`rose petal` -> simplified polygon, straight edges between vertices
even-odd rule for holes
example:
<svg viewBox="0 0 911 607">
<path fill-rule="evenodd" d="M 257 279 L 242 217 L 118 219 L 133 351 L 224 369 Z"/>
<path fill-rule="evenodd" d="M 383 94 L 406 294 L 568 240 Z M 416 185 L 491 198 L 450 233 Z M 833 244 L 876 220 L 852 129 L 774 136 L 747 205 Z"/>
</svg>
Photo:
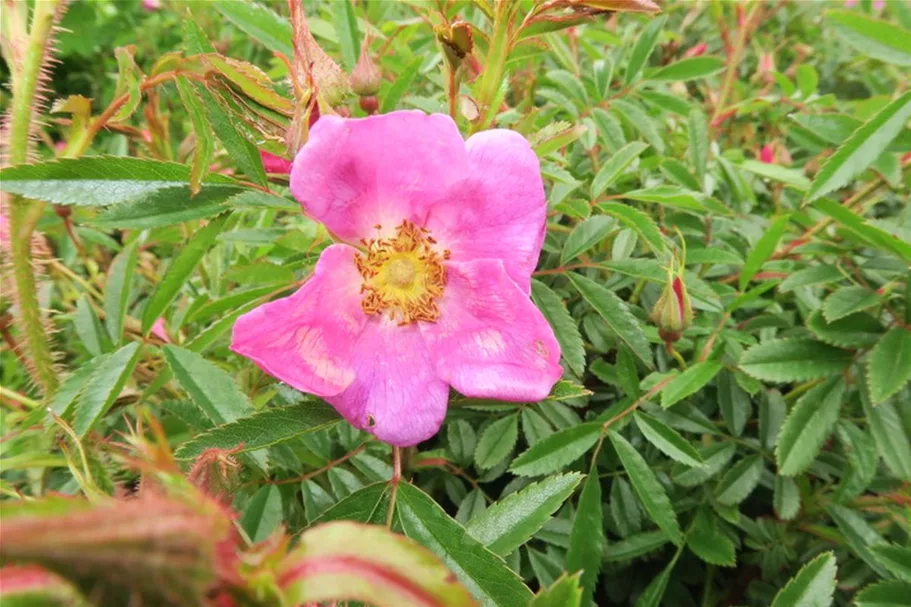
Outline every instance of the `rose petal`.
<svg viewBox="0 0 911 607">
<path fill-rule="evenodd" d="M 378 235 L 375 225 L 382 225 L 384 233 L 390 233 L 406 219 L 423 226 L 429 208 L 449 193 L 455 183 L 466 176 L 467 164 L 464 144 L 455 123 L 447 116 L 439 114 L 427 115 L 419 111 L 402 111 L 359 119 L 343 119 L 336 116 L 323 116 L 312 128 L 307 144 L 298 152 L 292 167 L 290 185 L 292 193 L 302 204 L 306 212 L 343 240 L 355 242 Z"/>
<path fill-rule="evenodd" d="M 352 363 L 354 344 L 368 320 L 360 306 L 361 277 L 354 263 L 355 249 L 343 244 L 336 244 L 324 249 L 309 280 L 293 295 L 263 305 L 239 317 L 234 326 L 231 349 L 257 363 L 263 370 L 299 390 L 325 397 L 341 393 L 354 381 L 355 373 Z"/>
<path fill-rule="evenodd" d="M 527 294 L 530 290 L 530 276 L 537 264 L 546 229 L 546 202 L 538 159 L 525 138 L 513 131 L 498 129 L 474 134 L 466 143 L 469 165 L 467 181 L 449 198 L 433 208 L 426 226 L 442 246 L 450 250 L 453 262 L 487 258 L 502 260 L 509 275 Z"/>
<path fill-rule="evenodd" d="M 505 400 L 534 402 L 546 398 L 561 375 L 560 348 L 551 328 L 541 313 L 506 273 L 503 262 L 491 260 L 478 260 L 470 262 L 447 264 L 447 287 L 440 301 L 440 316 L 437 322 L 419 324 L 438 375 L 465 396 Z"/>
<path fill-rule="evenodd" d="M 416 324 L 402 326 L 381 316 L 371 317 L 355 346 L 353 365 L 356 377 L 344 393 L 326 398 L 353 426 L 372 432 L 379 439 L 396 446 L 411 446 L 429 438 L 438 432 L 445 416 L 448 398 L 448 385 L 437 377 Z"/>
</svg>

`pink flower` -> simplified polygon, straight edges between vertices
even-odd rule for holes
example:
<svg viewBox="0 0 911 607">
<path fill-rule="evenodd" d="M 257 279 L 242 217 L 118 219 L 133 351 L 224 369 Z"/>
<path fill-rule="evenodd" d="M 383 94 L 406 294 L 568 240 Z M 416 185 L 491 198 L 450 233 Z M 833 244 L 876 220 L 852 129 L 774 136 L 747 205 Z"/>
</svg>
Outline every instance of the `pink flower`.
<svg viewBox="0 0 911 607">
<path fill-rule="evenodd" d="M 342 242 L 325 248 L 308 282 L 292 296 L 268 303 L 240 317 L 234 327 L 232 349 L 291 386 L 326 399 L 353 425 L 395 445 L 408 447 L 437 433 L 445 416 L 450 385 L 465 396 L 531 402 L 545 398 L 562 373 L 559 346 L 550 326 L 529 298 L 531 274 L 536 265 L 544 237 L 546 205 L 538 160 L 527 141 L 514 131 L 496 129 L 478 133 L 465 142 L 449 116 L 405 111 L 360 119 L 323 116 L 312 129 L 308 143 L 298 153 L 291 172 L 291 190 L 309 216 L 320 221 Z"/>
<path fill-rule="evenodd" d="M 260 150 L 260 154 L 264 169 L 267 173 L 284 174 L 288 174 L 291 170 L 292 162 L 286 159 L 262 150 Z"/>
<path fill-rule="evenodd" d="M 153 324 L 151 328 L 151 333 L 166 343 L 172 343 L 168 335 L 164 319 L 163 317 L 159 317 Z"/>
<path fill-rule="evenodd" d="M 704 41 L 690 48 L 683 54 L 683 58 L 688 58 L 697 57 L 703 55 L 707 50 L 707 45 Z"/>
<path fill-rule="evenodd" d="M 776 156 L 774 146 L 771 144 L 765 144 L 761 149 L 759 153 L 759 160 L 764 163 L 771 164 L 775 164 Z"/>
<path fill-rule="evenodd" d="M 161 0 L 142 0 L 142 4 L 143 8 L 147 11 L 158 11 L 161 7 Z"/>
</svg>

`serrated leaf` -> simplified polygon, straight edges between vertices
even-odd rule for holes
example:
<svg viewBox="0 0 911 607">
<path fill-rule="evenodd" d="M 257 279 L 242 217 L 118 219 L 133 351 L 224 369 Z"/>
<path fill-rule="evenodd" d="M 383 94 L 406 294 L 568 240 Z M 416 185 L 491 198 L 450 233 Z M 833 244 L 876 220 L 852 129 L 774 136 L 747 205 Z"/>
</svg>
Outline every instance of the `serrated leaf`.
<svg viewBox="0 0 911 607">
<path fill-rule="evenodd" d="M 690 367 L 682 373 L 673 378 L 661 391 L 662 401 L 662 406 L 668 408 L 685 398 L 701 390 L 721 370 L 722 364 L 718 361 L 710 360 L 698 363 Z"/>
<path fill-rule="evenodd" d="M 759 161 L 753 160 L 744 160 L 738 167 L 749 172 L 790 186 L 800 191 L 804 192 L 809 189 L 811 182 L 801 171 Z"/>
<path fill-rule="evenodd" d="M 115 47 L 114 52 L 118 66 L 118 77 L 114 95 L 115 99 L 127 95 L 127 100 L 114 114 L 111 119 L 118 122 L 126 120 L 138 107 L 142 99 L 141 83 L 142 74 L 135 62 L 133 55 L 136 47 Z"/>
<path fill-rule="evenodd" d="M 424 61 L 423 57 L 417 57 L 397 75 L 393 84 L 381 97 L 381 102 L 380 113 L 387 113 L 395 109 L 405 92 L 410 89 Z"/>
<path fill-rule="evenodd" d="M 604 560 L 607 562 L 623 562 L 652 552 L 660 548 L 666 544 L 668 540 L 663 531 L 650 531 L 637 534 L 618 542 L 613 542 L 609 543 L 604 552 Z"/>
<path fill-rule="evenodd" d="M 603 240 L 606 236 L 616 225 L 614 219 L 606 216 L 596 215 L 578 223 L 566 239 L 560 259 L 563 266 Z"/>
<path fill-rule="evenodd" d="M 396 510 L 397 518 L 405 535 L 417 541 L 440 557 L 448 568 L 457 576 L 459 580 L 482 604 L 503 607 L 510 607 L 527 604 L 532 594 L 517 575 L 507 567 L 504 561 L 489 551 L 467 533 L 463 527 L 445 513 L 433 499 L 414 485 L 403 483 L 399 486 Z"/>
<path fill-rule="evenodd" d="M 829 265 L 818 265 L 803 269 L 795 272 L 789 276 L 778 286 L 778 290 L 783 293 L 791 291 L 799 287 L 823 284 L 835 281 L 841 280 L 844 276 L 837 266 Z"/>
<path fill-rule="evenodd" d="M 577 425 L 557 432 L 540 440 L 512 461 L 510 469 L 514 474 L 521 476 L 541 476 L 560 471 L 580 457 L 595 445 L 601 435 L 601 424 L 591 422 Z"/>
<path fill-rule="evenodd" d="M 732 444 L 716 443 L 700 450 L 704 463 L 698 467 L 686 467 L 682 465 L 675 465 L 672 472 L 672 479 L 676 484 L 686 487 L 693 487 L 701 484 L 719 473 L 733 457 L 736 451 L 736 446 Z"/>
<path fill-rule="evenodd" d="M 884 331 L 882 324 L 871 315 L 863 312 L 854 313 L 832 322 L 826 320 L 821 310 L 815 310 L 807 319 L 807 328 L 821 341 L 835 346 L 847 348 L 864 348 L 874 345 L 882 338 Z"/>
<path fill-rule="evenodd" d="M 447 435 L 449 448 L 453 455 L 456 462 L 463 465 L 471 462 L 474 455 L 477 442 L 477 437 L 474 428 L 466 420 L 455 420 L 447 425 Z"/>
<path fill-rule="evenodd" d="M 598 198 L 644 150 L 648 148 L 648 145 L 642 142 L 635 141 L 625 145 L 610 156 L 600 168 L 592 181 L 591 190 L 591 195 L 593 199 Z"/>
<path fill-rule="evenodd" d="M 580 586 L 580 574 L 574 575 L 568 575 L 564 574 L 549 587 L 541 590 L 532 600 L 527 607 L 582 607 L 582 589 Z"/>
<path fill-rule="evenodd" d="M 733 436 L 740 436 L 747 421 L 750 417 L 752 412 L 751 400 L 749 395 L 737 382 L 735 374 L 723 369 L 719 374 L 716 384 L 718 402 L 726 425 Z"/>
<path fill-rule="evenodd" d="M 623 99 L 616 99 L 611 103 L 612 109 L 621 115 L 630 126 L 639 132 L 642 136 L 654 149 L 659 154 L 664 154 L 666 147 L 666 143 L 662 137 L 662 133 L 656 121 L 644 110 L 636 103 Z"/>
<path fill-rule="evenodd" d="M 164 276 L 156 286 L 145 307 L 142 319 L 142 333 L 148 333 L 155 322 L 164 312 L 178 294 L 225 226 L 228 216 L 224 215 L 209 222 L 205 227 L 194 234 L 169 266 Z"/>
<path fill-rule="evenodd" d="M 911 66 L 911 32 L 896 23 L 869 17 L 857 11 L 841 10 L 826 11 L 825 20 L 834 25 L 839 34 L 839 40 L 845 41 L 864 55 L 900 66 Z"/>
<path fill-rule="evenodd" d="M 177 186 L 159 190 L 131 201 L 111 207 L 90 220 L 90 224 L 99 228 L 144 229 L 168 226 L 184 222 L 213 216 L 225 210 L 224 202 L 242 191 L 238 189 L 230 188 L 205 189 L 194 197 L 188 186 Z"/>
<path fill-rule="evenodd" d="M 752 455 L 743 459 L 732 467 L 719 481 L 715 488 L 715 497 L 720 504 L 727 506 L 734 506 L 745 500 L 756 487 L 760 481 L 763 469 L 763 463 L 761 455 Z"/>
<path fill-rule="evenodd" d="M 639 505 L 631 486 L 623 477 L 616 477 L 611 484 L 609 510 L 618 532 L 621 537 L 626 537 L 641 531 L 642 523 Z"/>
<path fill-rule="evenodd" d="M 676 209 L 701 213 L 707 212 L 701 194 L 673 186 L 663 185 L 626 192 L 622 195 L 627 199 L 653 203 Z"/>
<path fill-rule="evenodd" d="M 833 377 L 814 387 L 801 397 L 786 419 L 778 438 L 775 452 L 780 474 L 786 476 L 793 476 L 802 472 L 812 463 L 826 439 L 831 433 L 837 420 L 846 388 L 844 378 L 840 377 Z"/>
<path fill-rule="evenodd" d="M 752 347 L 741 356 L 739 367 L 746 373 L 761 380 L 781 383 L 822 378 L 840 373 L 852 362 L 853 357 L 851 352 L 808 339 L 797 338 L 774 340 Z"/>
<path fill-rule="evenodd" d="M 343 59 L 343 65 L 349 71 L 353 70 L 360 53 L 360 35 L 354 10 L 351 0 L 339 0 L 331 4 L 333 20 L 338 37 L 338 41 Z"/>
<path fill-rule="evenodd" d="M 821 198 L 813 202 L 812 206 L 818 210 L 833 218 L 859 240 L 881 250 L 890 252 L 900 257 L 905 261 L 911 263 L 911 244 L 871 224 L 867 220 L 846 207 L 827 198 Z"/>
<path fill-rule="evenodd" d="M 907 402 L 903 405 L 889 401 L 873 406 L 867 394 L 867 390 L 863 386 L 860 390 L 864 413 L 875 442 L 877 450 L 889 469 L 899 478 L 906 481 L 911 481 L 911 432 L 904 424 L 898 408 L 902 406 L 907 407 Z"/>
<path fill-rule="evenodd" d="M 597 208 L 602 212 L 616 218 L 634 230 L 652 249 L 657 254 L 661 254 L 667 249 L 660 230 L 655 222 L 646 214 L 630 206 L 618 203 L 600 203 Z"/>
<path fill-rule="evenodd" d="M 698 510 L 687 536 L 687 546 L 701 559 L 709 564 L 726 567 L 733 567 L 736 563 L 736 553 L 735 546 L 731 539 L 721 531 L 717 517 L 707 508 L 703 507 Z"/>
<path fill-rule="evenodd" d="M 141 350 L 139 342 L 132 342 L 101 359 L 84 385 L 76 403 L 73 421 L 73 429 L 80 438 L 85 436 L 111 407 L 116 400 L 124 386 L 129 379 L 138 360 Z"/>
<path fill-rule="evenodd" d="M 123 326 L 129 301 L 138 252 L 138 241 L 133 241 L 116 256 L 109 269 L 106 284 L 104 305 L 106 329 L 114 344 L 119 346 L 123 338 Z"/>
<path fill-rule="evenodd" d="M 911 546 L 900 546 L 896 544 L 888 543 L 871 546 L 871 551 L 880 563 L 894 575 L 898 578 L 907 582 L 911 583 Z M 905 598 L 911 598 L 911 594 L 907 594 Z"/>
<path fill-rule="evenodd" d="M 214 448 L 227 450 L 236 448 L 238 452 L 247 452 L 275 445 L 308 433 L 319 431 L 332 426 L 341 419 L 332 407 L 322 402 L 311 402 L 287 407 L 271 407 L 251 415 L 239 418 L 235 421 L 217 426 L 210 430 L 197 435 L 180 446 L 174 454 L 179 459 L 194 459 L 207 449 Z"/>
<path fill-rule="evenodd" d="M 336 503 L 332 505 L 331 498 L 316 484 L 317 492 L 322 492 L 321 498 L 327 500 L 326 508 L 316 517 L 311 518 L 311 527 L 331 521 L 342 520 L 348 520 L 360 523 L 383 525 L 386 521 L 391 485 L 387 482 L 377 482 L 361 488 Z M 308 519 L 310 514 L 308 510 Z"/>
<path fill-rule="evenodd" d="M 584 344 L 577 324 L 570 314 L 561 298 L 545 284 L 532 279 L 531 289 L 533 299 L 551 326 L 561 348 L 561 353 L 572 371 L 581 376 L 585 373 L 585 353 Z"/>
<path fill-rule="evenodd" d="M 790 215 L 780 215 L 774 219 L 750 251 L 739 276 L 739 287 L 742 292 L 762 266 L 773 254 L 790 221 Z"/>
<path fill-rule="evenodd" d="M 99 356 L 110 347 L 110 341 L 90 302 L 88 293 L 83 293 L 77 301 L 75 313 L 73 317 L 74 327 L 81 342 L 92 356 Z"/>
<path fill-rule="evenodd" d="M 526 542 L 544 525 L 571 494 L 582 479 L 582 475 L 578 473 L 570 473 L 546 478 L 539 482 L 531 484 L 519 491 L 511 494 L 489 506 L 483 513 L 470 520 L 466 526 L 466 531 L 495 554 L 505 556 Z"/>
<path fill-rule="evenodd" d="M 806 197 L 806 201 L 810 202 L 844 186 L 852 179 L 872 164 L 880 153 L 884 149 L 900 134 L 911 115 L 911 92 L 906 92 L 867 121 L 848 138 L 824 164 L 816 175 Z"/>
<path fill-rule="evenodd" d="M 85 206 L 104 206 L 125 202 L 162 189 L 177 186 L 187 186 L 190 182 L 190 168 L 182 164 L 126 157 L 89 156 L 77 159 L 64 159 L 57 161 L 16 166 L 0 169 L 0 190 L 30 198 L 58 204 Z M 214 189 L 227 187 L 235 190 L 233 179 L 211 172 L 202 182 Z"/>
<path fill-rule="evenodd" d="M 664 489 L 657 479 L 648 463 L 629 442 L 616 432 L 610 431 L 608 435 L 640 501 L 649 515 L 665 533 L 672 542 L 678 545 L 682 544 L 683 538 L 677 520 L 676 514 Z"/>
<path fill-rule="evenodd" d="M 219 0 L 213 4 L 219 13 L 247 34 L 266 46 L 269 50 L 281 53 L 288 57 L 294 57 L 294 50 L 292 44 L 292 30 L 289 22 L 259 2 L 240 2 L 233 0 Z"/>
<path fill-rule="evenodd" d="M 911 379 L 911 330 L 901 327 L 895 327 L 883 336 L 870 353 L 867 362 L 867 377 L 870 395 L 873 403 L 880 403 L 886 400 L 901 389 L 903 385 Z"/>
<path fill-rule="evenodd" d="M 567 276 L 583 297 L 602 318 L 622 342 L 649 368 L 653 368 L 651 357 L 651 348 L 639 322 L 629 311 L 624 302 L 612 292 L 591 280 L 576 273 L 568 273 Z"/>
<path fill-rule="evenodd" d="M 800 492 L 796 482 L 791 477 L 781 476 L 776 476 L 773 491 L 773 507 L 777 516 L 783 520 L 791 520 L 795 518 L 800 510 Z"/>
<path fill-rule="evenodd" d="M 692 466 L 701 466 L 704 462 L 702 457 L 692 445 L 677 432 L 657 419 L 641 412 L 635 412 L 635 421 L 637 426 L 645 438 L 666 455 L 685 465 Z"/>
<path fill-rule="evenodd" d="M 559 380 L 553 387 L 546 400 L 560 401 L 587 396 L 592 394 L 592 392 L 579 384 L 566 380 Z"/>
<path fill-rule="evenodd" d="M 777 594 L 771 607 L 829 607 L 832 603 L 836 582 L 836 560 L 832 552 L 827 552 L 818 556 L 803 567 Z"/>
<path fill-rule="evenodd" d="M 694 109 L 689 113 L 688 120 L 688 134 L 689 140 L 688 147 L 690 159 L 699 181 L 700 185 L 704 182 L 710 142 L 709 137 L 708 121 L 706 116 L 700 109 Z"/>
<path fill-rule="evenodd" d="M 707 77 L 724 69 L 725 63 L 721 58 L 707 56 L 702 56 L 683 59 L 670 64 L 646 75 L 646 79 L 652 81 L 684 81 Z"/>
<path fill-rule="evenodd" d="M 885 540 L 864 518 L 861 514 L 854 510 L 833 503 L 826 509 L 846 539 L 848 547 L 882 577 L 890 577 L 889 573 L 882 565 L 871 550 L 873 546 L 885 544 Z"/>
<path fill-rule="evenodd" d="M 587 604 L 591 601 L 600 571 L 605 541 L 602 510 L 601 487 L 597 466 L 593 464 L 586 479 L 573 520 L 569 546 L 564 565 L 567 572 L 573 573 L 581 570 L 581 578 L 583 601 Z"/>
<path fill-rule="evenodd" d="M 194 195 L 199 193 L 202 181 L 208 173 L 214 152 L 214 144 L 211 127 L 207 119 L 202 101 L 187 78 L 183 76 L 178 76 L 175 81 L 179 96 L 183 104 L 192 125 L 195 138 L 193 149 L 190 179 L 190 190 Z"/>
<path fill-rule="evenodd" d="M 69 374 L 55 393 L 48 408 L 62 418 L 68 418 L 71 409 L 95 370 L 101 368 L 101 363 L 109 358 L 111 354 L 102 354 L 91 359 Z"/>
<path fill-rule="evenodd" d="M 631 84 L 647 62 L 655 47 L 666 22 L 667 18 L 663 16 L 653 20 L 647 24 L 638 38 L 630 54 L 626 65 L 626 69 L 624 81 L 627 87 Z"/>
<path fill-rule="evenodd" d="M 248 537 L 254 542 L 260 542 L 267 538 L 281 523 L 283 516 L 281 491 L 277 485 L 267 485 L 260 488 L 249 500 L 240 514 L 239 522 L 244 529 Z"/>
<path fill-rule="evenodd" d="M 854 599 L 854 607 L 911 607 L 911 583 L 898 581 L 884 581 L 866 587 L 857 594 Z"/>
<path fill-rule="evenodd" d="M 511 415 L 494 422 L 487 426 L 478 441 L 475 451 L 475 461 L 479 468 L 486 470 L 492 468 L 501 462 L 512 450 L 516 443 L 518 435 L 518 415 Z"/>
<path fill-rule="evenodd" d="M 196 404 L 206 413 L 207 417 L 217 424 L 233 422 L 252 413 L 255 409 L 245 395 L 240 392 L 231 375 L 219 368 L 196 353 L 174 345 L 165 345 L 162 350 L 165 358 L 174 375 Z"/>
<path fill-rule="evenodd" d="M 832 322 L 880 303 L 880 297 L 876 292 L 861 286 L 847 286 L 837 290 L 827 297 L 822 307 L 822 311 L 827 321 Z"/>
</svg>

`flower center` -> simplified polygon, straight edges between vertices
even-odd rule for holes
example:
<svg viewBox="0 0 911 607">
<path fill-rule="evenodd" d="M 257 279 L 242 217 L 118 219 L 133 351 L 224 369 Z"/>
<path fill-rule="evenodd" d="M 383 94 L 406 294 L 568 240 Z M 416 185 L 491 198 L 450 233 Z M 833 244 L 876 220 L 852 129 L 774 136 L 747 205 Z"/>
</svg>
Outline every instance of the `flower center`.
<svg viewBox="0 0 911 607">
<path fill-rule="evenodd" d="M 361 291 L 366 294 L 361 303 L 363 311 L 370 315 L 388 312 L 390 318 L 399 320 L 402 326 L 419 321 L 435 322 L 440 314 L 436 301 L 442 294 L 445 286 L 446 274 L 443 261 L 449 258 L 449 250 L 439 251 L 435 248 L 436 242 L 424 228 L 420 228 L 408 221 L 404 221 L 396 230 L 395 236 L 362 241 L 366 250 L 355 258 L 357 267 L 363 279 Z"/>
</svg>

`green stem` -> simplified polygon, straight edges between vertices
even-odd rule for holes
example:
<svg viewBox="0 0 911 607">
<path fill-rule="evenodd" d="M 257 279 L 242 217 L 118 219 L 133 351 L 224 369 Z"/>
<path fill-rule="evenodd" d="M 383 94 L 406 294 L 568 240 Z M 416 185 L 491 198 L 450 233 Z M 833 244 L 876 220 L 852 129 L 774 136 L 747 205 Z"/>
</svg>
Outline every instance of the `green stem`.
<svg viewBox="0 0 911 607">
<path fill-rule="evenodd" d="M 510 0 L 499 0 L 496 4 L 492 34 L 484 68 L 477 91 L 476 100 L 479 106 L 482 118 L 478 121 L 477 126 L 474 130 L 483 130 L 492 119 L 496 112 L 490 105 L 495 97 L 501 85 L 506 63 L 510 50 L 510 28 L 516 3 Z"/>
<path fill-rule="evenodd" d="M 9 211 L 10 241 L 14 283 L 19 312 L 20 327 L 23 332 L 25 351 L 30 363 L 30 372 L 46 396 L 53 394 L 59 383 L 54 365 L 47 333 L 44 326 L 37 295 L 37 283 L 33 266 L 31 243 L 32 234 L 44 208 L 45 203 L 12 196 Z M 61 0 L 47 0 L 35 3 L 25 54 L 18 68 L 14 68 L 13 90 L 7 147 L 10 164 L 19 164 L 27 161 L 33 117 L 38 104 L 37 93 L 45 60 L 48 53 L 56 15 Z"/>
</svg>

